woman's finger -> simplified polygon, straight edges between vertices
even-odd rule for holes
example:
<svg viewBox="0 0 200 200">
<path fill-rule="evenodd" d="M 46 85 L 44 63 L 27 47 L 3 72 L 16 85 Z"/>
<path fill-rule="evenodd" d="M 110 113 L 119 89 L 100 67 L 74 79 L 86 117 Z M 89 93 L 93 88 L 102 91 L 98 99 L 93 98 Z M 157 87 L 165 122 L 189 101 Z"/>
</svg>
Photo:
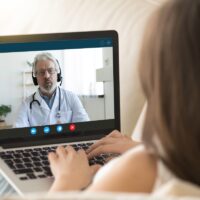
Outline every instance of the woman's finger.
<svg viewBox="0 0 200 200">
<path fill-rule="evenodd" d="M 121 137 L 122 135 L 122 133 L 118 132 L 120 131 L 115 130 L 113 131 L 105 137 Z"/>
<path fill-rule="evenodd" d="M 107 144 L 105 145 L 99 146 L 89 153 L 87 153 L 89 154 L 87 155 L 89 160 L 91 158 L 97 156 L 101 154 L 112 153 L 119 153 L 120 150 L 119 150 L 117 145 L 113 144 Z"/>
<path fill-rule="evenodd" d="M 103 147 L 101 148 L 105 148 L 103 146 L 107 145 L 110 145 L 117 146 L 117 144 L 120 140 L 119 138 L 115 137 L 107 137 L 109 138 L 104 138 L 93 144 L 86 152 L 88 154 L 89 154 L 97 148 L 102 146 Z"/>
<path fill-rule="evenodd" d="M 56 153 L 52 152 L 51 151 L 48 155 L 48 159 L 50 163 L 52 163 L 56 162 L 58 157 Z"/>
<path fill-rule="evenodd" d="M 77 151 L 77 154 L 84 158 L 86 158 L 87 161 L 88 159 L 87 160 L 87 155 L 85 151 L 85 150 L 81 149 Z"/>
<path fill-rule="evenodd" d="M 56 151 L 58 158 L 60 156 L 61 157 L 65 157 L 67 153 L 64 147 L 62 146 L 58 146 L 60 147 L 57 147 Z"/>
<path fill-rule="evenodd" d="M 103 138 L 101 139 L 95 143 L 91 146 L 90 147 L 90 148 L 86 150 L 87 155 L 88 154 L 92 151 L 100 146 L 101 146 L 112 141 L 111 140 L 110 138 Z"/>
<path fill-rule="evenodd" d="M 66 146 L 65 150 L 67 153 L 69 157 L 74 156 L 76 154 L 76 150 L 71 146 L 69 145 L 67 146 Z"/>
</svg>

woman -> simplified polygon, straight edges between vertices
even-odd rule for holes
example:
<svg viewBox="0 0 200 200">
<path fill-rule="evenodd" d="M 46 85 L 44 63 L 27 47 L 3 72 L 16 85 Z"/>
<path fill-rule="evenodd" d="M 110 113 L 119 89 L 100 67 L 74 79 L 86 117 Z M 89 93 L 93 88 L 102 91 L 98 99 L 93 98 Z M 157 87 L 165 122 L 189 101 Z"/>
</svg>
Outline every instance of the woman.
<svg viewBox="0 0 200 200">
<path fill-rule="evenodd" d="M 82 189 L 88 186 L 87 190 L 96 191 L 139 192 L 145 192 L 149 193 L 155 190 L 157 184 L 162 178 L 166 174 L 200 186 L 200 160 L 196 158 L 200 151 L 200 125 L 199 121 L 200 99 L 200 57 L 200 0 L 172 0 L 167 2 L 153 14 L 148 25 L 143 43 L 140 59 L 139 66 L 140 75 L 142 86 L 148 102 L 146 116 L 143 133 L 143 145 L 139 145 L 113 161 L 109 168 L 97 178 L 90 185 L 94 173 L 100 167 L 96 165 L 89 168 L 86 153 L 83 151 L 76 152 L 72 147 L 63 148 L 59 147 L 55 153 L 49 153 L 49 159 L 52 171 L 55 177 L 55 181 L 50 191 L 57 191 Z M 164 175 L 160 173 L 160 167 L 164 171 Z M 103 171 L 104 166 L 99 172 Z"/>
</svg>

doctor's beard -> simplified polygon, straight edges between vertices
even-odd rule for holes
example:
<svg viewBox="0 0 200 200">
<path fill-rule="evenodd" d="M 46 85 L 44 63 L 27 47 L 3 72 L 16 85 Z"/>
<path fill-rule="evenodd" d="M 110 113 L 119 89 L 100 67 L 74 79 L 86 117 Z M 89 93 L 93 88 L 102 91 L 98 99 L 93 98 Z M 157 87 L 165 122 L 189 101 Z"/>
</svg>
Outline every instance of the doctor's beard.
<svg viewBox="0 0 200 200">
<path fill-rule="evenodd" d="M 43 86 L 40 86 L 40 89 L 42 93 L 51 95 L 55 90 L 57 86 L 57 84 L 54 84 L 54 83 L 50 81 L 46 81 Z"/>
</svg>

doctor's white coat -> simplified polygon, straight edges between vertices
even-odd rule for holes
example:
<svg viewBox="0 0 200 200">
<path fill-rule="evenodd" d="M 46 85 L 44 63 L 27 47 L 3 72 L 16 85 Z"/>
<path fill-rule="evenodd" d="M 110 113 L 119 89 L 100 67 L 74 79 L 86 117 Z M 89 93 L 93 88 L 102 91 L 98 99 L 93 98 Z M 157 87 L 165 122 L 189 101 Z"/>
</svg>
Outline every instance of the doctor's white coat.
<svg viewBox="0 0 200 200">
<path fill-rule="evenodd" d="M 57 87 L 56 95 L 53 104 L 52 108 L 50 109 L 47 104 L 44 100 L 40 95 L 39 91 L 38 89 L 35 95 L 35 99 L 36 101 L 40 102 L 40 106 L 35 100 L 32 104 L 32 108 L 31 110 L 30 105 L 33 100 L 33 95 L 29 96 L 22 104 L 19 110 L 19 112 L 16 120 L 15 127 L 21 127 L 38 126 L 47 125 L 66 123 L 78 122 L 89 121 L 89 118 L 81 102 L 78 97 L 78 96 L 71 92 L 60 88 L 61 97 L 60 98 L 60 118 L 56 117 L 59 110 L 59 88 Z"/>
</svg>

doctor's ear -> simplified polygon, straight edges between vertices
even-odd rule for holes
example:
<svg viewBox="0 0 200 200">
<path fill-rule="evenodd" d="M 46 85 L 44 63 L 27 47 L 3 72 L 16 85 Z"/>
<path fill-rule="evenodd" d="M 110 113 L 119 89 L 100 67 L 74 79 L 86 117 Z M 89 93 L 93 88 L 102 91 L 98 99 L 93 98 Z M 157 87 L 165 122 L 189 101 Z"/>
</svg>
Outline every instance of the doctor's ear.
<svg viewBox="0 0 200 200">
<path fill-rule="evenodd" d="M 32 79 L 35 86 L 39 85 L 38 84 L 37 79 L 33 74 L 32 72 Z"/>
<path fill-rule="evenodd" d="M 60 86 L 62 83 L 62 78 L 63 80 L 61 68 L 58 60 L 56 58 L 56 63 L 58 67 L 58 68 L 56 69 L 60 71 L 57 71 L 57 82 L 60 82 Z"/>
<path fill-rule="evenodd" d="M 35 86 L 39 85 L 38 84 L 36 76 L 36 71 L 35 73 L 33 69 L 32 72 L 32 79 Z"/>
<path fill-rule="evenodd" d="M 58 73 L 57 76 L 57 82 L 61 82 L 62 84 L 62 77 L 61 73 Z"/>
</svg>

